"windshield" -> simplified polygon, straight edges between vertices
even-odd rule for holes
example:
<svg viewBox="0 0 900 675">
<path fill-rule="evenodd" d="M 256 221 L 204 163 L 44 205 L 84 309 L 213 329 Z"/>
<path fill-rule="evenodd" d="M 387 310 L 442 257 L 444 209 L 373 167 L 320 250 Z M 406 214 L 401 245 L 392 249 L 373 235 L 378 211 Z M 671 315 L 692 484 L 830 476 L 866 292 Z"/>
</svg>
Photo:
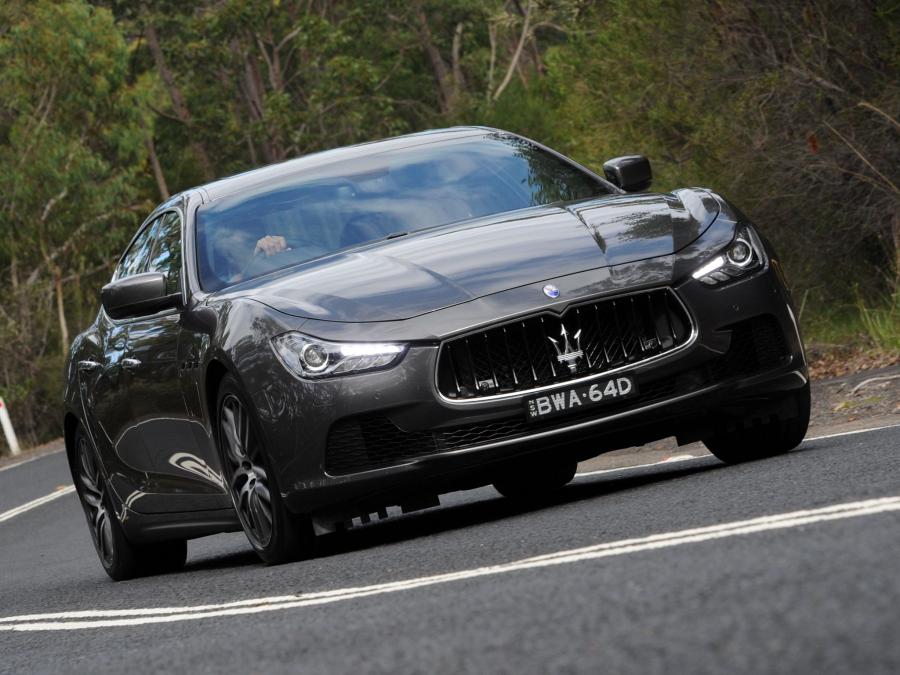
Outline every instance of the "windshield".
<svg viewBox="0 0 900 675">
<path fill-rule="evenodd" d="M 610 186 L 521 138 L 497 135 L 420 145 L 330 164 L 286 177 L 200 207 L 196 220 L 199 270 L 203 289 L 210 291 L 337 251 L 389 237 L 444 224 L 550 203 L 572 201 L 611 193 Z"/>
</svg>

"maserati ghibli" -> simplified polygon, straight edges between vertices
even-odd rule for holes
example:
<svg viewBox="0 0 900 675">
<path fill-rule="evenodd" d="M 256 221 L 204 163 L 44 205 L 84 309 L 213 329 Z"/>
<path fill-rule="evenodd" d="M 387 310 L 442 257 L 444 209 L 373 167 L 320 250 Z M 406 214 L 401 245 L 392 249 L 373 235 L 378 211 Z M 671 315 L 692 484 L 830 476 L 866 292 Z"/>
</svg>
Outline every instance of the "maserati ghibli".
<svg viewBox="0 0 900 675">
<path fill-rule="evenodd" d="M 673 436 L 681 443 L 701 441 L 723 462 L 743 462 L 787 452 L 802 442 L 810 416 L 810 382 L 795 313 L 778 256 L 761 230 L 730 203 L 710 189 L 689 188 L 654 194 L 649 160 L 636 154 L 608 160 L 601 176 L 537 142 L 493 128 L 461 127 L 415 134 L 310 155 L 187 190 L 159 205 L 141 225 L 102 290 L 96 321 L 74 340 L 66 366 L 64 426 L 70 468 L 99 558 L 113 580 L 179 569 L 185 563 L 187 539 L 242 529 L 254 550 L 268 564 L 308 555 L 317 536 L 376 518 L 436 505 L 442 493 L 490 485 L 510 499 L 533 499 L 561 488 L 573 478 L 578 462 L 609 451 Z"/>
</svg>

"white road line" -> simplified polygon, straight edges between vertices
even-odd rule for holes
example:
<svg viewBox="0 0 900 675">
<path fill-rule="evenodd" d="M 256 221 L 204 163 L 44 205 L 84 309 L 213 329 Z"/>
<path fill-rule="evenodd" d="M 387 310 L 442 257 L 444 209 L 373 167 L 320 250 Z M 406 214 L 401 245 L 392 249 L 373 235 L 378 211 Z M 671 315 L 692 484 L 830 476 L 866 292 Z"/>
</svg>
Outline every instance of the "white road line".
<svg viewBox="0 0 900 675">
<path fill-rule="evenodd" d="M 830 434 L 805 439 L 804 442 L 816 440 L 820 440 L 852 435 L 900 427 L 900 424 L 891 424 L 878 427 L 861 429 Z"/>
<path fill-rule="evenodd" d="M 709 459 L 713 455 L 678 455 L 680 456 L 671 457 L 657 462 L 619 467 L 610 469 L 598 470 L 576 474 L 574 478 L 579 478 L 623 472 L 636 469 L 655 467 L 700 459 Z"/>
<path fill-rule="evenodd" d="M 189 621 L 210 618 L 256 614 L 333 603 L 448 583 L 617 556 L 769 531 L 782 530 L 843 519 L 900 511 L 900 495 L 787 513 L 600 544 L 543 555 L 506 563 L 442 574 L 379 584 L 303 594 L 257 598 L 227 603 L 192 606 L 109 610 L 89 610 L 13 616 L 0 618 L 0 631 L 54 631 L 134 626 Z"/>
<path fill-rule="evenodd" d="M 0 523 L 19 515 L 71 493 L 75 491 L 75 487 L 71 485 L 70 486 L 62 487 L 51 493 L 28 502 L 18 507 L 9 510 L 0 514 Z"/>
</svg>

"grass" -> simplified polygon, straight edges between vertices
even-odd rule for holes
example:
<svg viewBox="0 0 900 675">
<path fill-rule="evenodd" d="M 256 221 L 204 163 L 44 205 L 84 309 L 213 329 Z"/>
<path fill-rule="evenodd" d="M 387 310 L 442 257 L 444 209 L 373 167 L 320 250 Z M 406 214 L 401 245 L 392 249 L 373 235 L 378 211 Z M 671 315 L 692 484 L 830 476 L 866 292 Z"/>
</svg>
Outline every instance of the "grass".
<svg viewBox="0 0 900 675">
<path fill-rule="evenodd" d="M 867 330 L 863 324 L 859 311 L 851 305 L 844 306 L 831 306 L 815 309 L 807 307 L 801 318 L 801 325 L 805 341 L 809 345 L 817 345 L 825 347 L 848 347 L 860 345 L 867 341 Z"/>
<path fill-rule="evenodd" d="M 859 299 L 857 304 L 861 322 L 870 338 L 877 348 L 887 351 L 900 351 L 900 290 L 894 292 L 890 299 L 880 307 L 868 307 Z"/>
<path fill-rule="evenodd" d="M 813 306 L 807 303 L 801 316 L 802 327 L 807 344 L 830 348 L 844 347 L 851 348 L 864 348 L 884 352 L 900 352 L 900 290 L 877 305 L 864 302 L 859 296 L 855 304 Z"/>
</svg>

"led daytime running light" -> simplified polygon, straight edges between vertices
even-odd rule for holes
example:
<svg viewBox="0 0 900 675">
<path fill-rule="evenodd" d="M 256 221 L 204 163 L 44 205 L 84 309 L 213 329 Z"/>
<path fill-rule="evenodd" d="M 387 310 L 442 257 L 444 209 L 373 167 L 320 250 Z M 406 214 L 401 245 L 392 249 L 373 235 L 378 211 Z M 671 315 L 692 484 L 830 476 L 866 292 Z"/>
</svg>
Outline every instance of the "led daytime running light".
<svg viewBox="0 0 900 675">
<path fill-rule="evenodd" d="M 749 226 L 741 226 L 730 244 L 719 254 L 694 271 L 691 276 L 705 285 L 713 286 L 729 282 L 744 276 L 758 269 L 763 265 L 764 257 L 762 245 L 755 233 Z"/>
<path fill-rule="evenodd" d="M 318 378 L 349 374 L 388 367 L 400 360 L 406 350 L 406 345 L 389 343 L 341 343 L 322 340 L 291 331 L 272 339 L 273 348 L 284 365 L 291 371 L 304 378 Z"/>
</svg>

